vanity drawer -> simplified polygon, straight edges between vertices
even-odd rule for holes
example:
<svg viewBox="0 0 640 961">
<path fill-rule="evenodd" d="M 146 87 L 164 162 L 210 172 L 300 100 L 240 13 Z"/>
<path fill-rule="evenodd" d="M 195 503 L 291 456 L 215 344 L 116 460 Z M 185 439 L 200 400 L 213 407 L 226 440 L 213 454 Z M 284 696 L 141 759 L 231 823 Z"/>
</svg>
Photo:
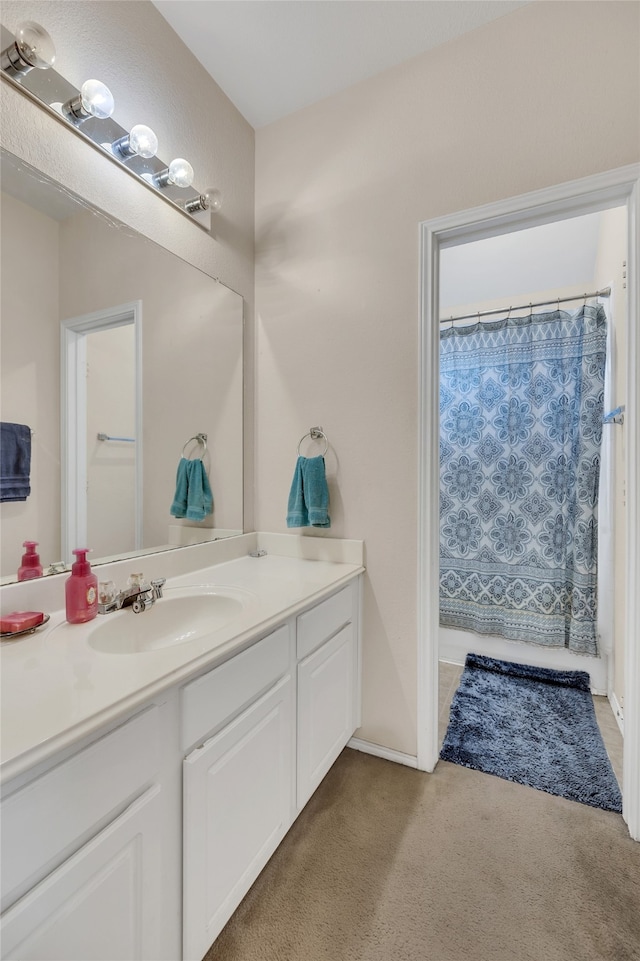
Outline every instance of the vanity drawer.
<svg viewBox="0 0 640 961">
<path fill-rule="evenodd" d="M 71 852 L 75 842 L 82 844 L 111 812 L 141 791 L 157 772 L 160 760 L 158 707 L 153 706 L 1 801 L 0 813 L 2 824 L 2 892 L 6 896 L 47 866 L 47 871 Z"/>
<path fill-rule="evenodd" d="M 305 658 L 322 643 L 351 621 L 353 617 L 353 589 L 350 585 L 317 605 L 312 609 L 298 616 L 297 621 L 297 659 Z"/>
<path fill-rule="evenodd" d="M 184 751 L 201 739 L 211 734 L 229 719 L 241 711 L 287 672 L 289 665 L 289 630 L 287 626 L 283 626 L 254 645 L 208 673 L 186 685 L 181 691 L 182 709 L 182 721 L 181 744 Z"/>
</svg>

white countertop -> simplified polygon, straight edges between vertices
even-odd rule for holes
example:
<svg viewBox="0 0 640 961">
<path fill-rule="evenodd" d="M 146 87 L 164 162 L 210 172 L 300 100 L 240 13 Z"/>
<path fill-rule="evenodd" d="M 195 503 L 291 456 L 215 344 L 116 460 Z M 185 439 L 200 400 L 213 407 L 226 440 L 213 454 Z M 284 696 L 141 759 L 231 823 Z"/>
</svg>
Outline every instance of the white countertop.
<svg viewBox="0 0 640 961">
<path fill-rule="evenodd" d="M 69 625 L 62 609 L 53 613 L 48 625 L 20 639 L 2 641 L 0 655 L 1 689 L 0 779 L 4 782 L 129 711 L 166 689 L 207 667 L 215 666 L 303 608 L 321 599 L 363 571 L 361 564 L 269 554 L 259 558 L 244 556 L 167 579 L 166 587 L 197 585 L 237 588 L 247 592 L 246 606 L 236 618 L 210 635 L 170 647 L 133 654 L 109 654 L 96 651 L 87 643 L 90 630 L 110 617 L 125 619 L 144 617 L 129 610 L 99 617 L 85 625 Z"/>
</svg>

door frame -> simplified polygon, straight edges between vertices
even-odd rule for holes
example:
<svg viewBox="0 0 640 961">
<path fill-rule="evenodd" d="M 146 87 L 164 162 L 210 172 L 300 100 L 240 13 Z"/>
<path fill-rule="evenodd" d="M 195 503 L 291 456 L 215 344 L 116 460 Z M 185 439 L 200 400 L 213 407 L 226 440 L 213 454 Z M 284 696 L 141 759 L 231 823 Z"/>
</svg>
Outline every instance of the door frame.
<svg viewBox="0 0 640 961">
<path fill-rule="evenodd" d="M 439 513 L 439 253 L 442 248 L 623 205 L 627 207 L 628 243 L 626 336 L 627 340 L 627 407 L 626 414 L 628 531 L 638 533 L 640 517 L 640 440 L 637 426 L 640 421 L 640 387 L 636 382 L 636 373 L 640 368 L 640 332 L 633 318 L 638 318 L 639 284 L 636 268 L 640 251 L 640 163 L 626 166 L 420 223 L 420 290 L 419 461 L 417 630 L 418 636 L 417 666 L 418 692 L 417 767 L 432 772 L 438 759 Z M 626 612 L 623 815 L 633 839 L 640 840 L 640 597 L 636 588 L 640 580 L 640 537 L 628 537 L 626 549 Z"/>
<path fill-rule="evenodd" d="M 67 564 L 73 560 L 71 553 L 75 547 L 86 545 L 87 531 L 87 513 L 86 364 L 86 338 L 89 333 L 134 324 L 135 403 L 135 482 L 134 486 L 135 538 L 136 550 L 142 549 L 143 516 L 142 479 L 142 301 L 136 301 L 61 321 L 61 501 L 61 541 L 63 558 Z"/>
</svg>

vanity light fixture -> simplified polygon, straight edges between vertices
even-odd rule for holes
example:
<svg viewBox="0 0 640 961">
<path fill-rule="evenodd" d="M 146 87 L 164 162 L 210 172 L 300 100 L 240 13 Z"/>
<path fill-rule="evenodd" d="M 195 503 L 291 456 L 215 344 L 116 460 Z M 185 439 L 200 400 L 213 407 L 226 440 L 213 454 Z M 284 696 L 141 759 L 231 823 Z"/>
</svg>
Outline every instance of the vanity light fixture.
<svg viewBox="0 0 640 961">
<path fill-rule="evenodd" d="M 42 69 L 49 69 L 55 61 L 55 48 L 52 39 L 46 30 L 38 24 L 32 21 L 26 21 L 18 25 L 14 41 L 0 55 L 1 68 L 15 75 L 23 75 L 35 68 Z"/>
<path fill-rule="evenodd" d="M 163 188 L 171 184 L 180 187 L 189 187 L 193 183 L 194 175 L 193 168 L 189 162 L 182 158 L 177 158 L 172 160 L 168 167 L 153 176 L 153 182 L 158 188 Z"/>
<path fill-rule="evenodd" d="M 105 119 L 110 118 L 114 110 L 114 98 L 108 87 L 99 80 L 89 79 L 83 83 L 80 93 L 63 104 L 61 109 L 64 116 L 74 124 L 82 123 L 90 117 Z"/>
<path fill-rule="evenodd" d="M 155 156 L 158 148 L 158 140 L 153 130 L 144 124 L 137 124 L 132 127 L 129 133 L 115 141 L 111 145 L 111 150 L 125 160 L 135 156 L 139 156 L 145 159 L 149 159 Z"/>
<path fill-rule="evenodd" d="M 56 57 L 53 41 L 47 31 L 37 23 L 29 21 L 18 25 L 14 35 L 0 23 L 0 78 L 53 115 L 76 134 L 119 166 L 204 230 L 211 231 L 213 213 L 221 209 L 221 195 L 217 189 L 211 188 L 203 192 L 193 189 L 194 172 L 192 165 L 184 158 L 176 158 L 169 164 L 156 156 L 158 140 L 153 130 L 144 124 L 137 124 L 129 129 L 124 128 L 113 119 L 114 97 L 104 82 L 94 79 L 86 80 L 79 90 L 52 67 Z"/>
</svg>

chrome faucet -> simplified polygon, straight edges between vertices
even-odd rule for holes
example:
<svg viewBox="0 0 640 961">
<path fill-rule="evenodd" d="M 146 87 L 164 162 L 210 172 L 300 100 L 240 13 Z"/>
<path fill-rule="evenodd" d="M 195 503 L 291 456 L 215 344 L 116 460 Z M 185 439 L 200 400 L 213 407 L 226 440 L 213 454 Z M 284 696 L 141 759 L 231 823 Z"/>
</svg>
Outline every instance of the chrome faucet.
<svg viewBox="0 0 640 961">
<path fill-rule="evenodd" d="M 163 587 L 166 582 L 165 578 L 152 579 L 148 584 L 140 577 L 135 577 L 135 582 L 123 590 L 116 592 L 113 582 L 100 583 L 99 588 L 98 614 L 106 614 L 117 611 L 130 606 L 134 613 L 140 613 L 149 609 L 155 602 L 163 596 Z"/>
<path fill-rule="evenodd" d="M 134 613 L 140 613 L 150 608 L 155 602 L 163 596 L 163 586 L 166 580 L 164 577 L 159 579 L 151 580 L 150 585 L 143 583 L 139 586 L 139 592 L 130 604 Z"/>
</svg>

